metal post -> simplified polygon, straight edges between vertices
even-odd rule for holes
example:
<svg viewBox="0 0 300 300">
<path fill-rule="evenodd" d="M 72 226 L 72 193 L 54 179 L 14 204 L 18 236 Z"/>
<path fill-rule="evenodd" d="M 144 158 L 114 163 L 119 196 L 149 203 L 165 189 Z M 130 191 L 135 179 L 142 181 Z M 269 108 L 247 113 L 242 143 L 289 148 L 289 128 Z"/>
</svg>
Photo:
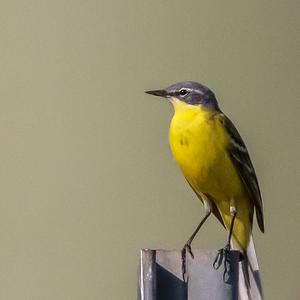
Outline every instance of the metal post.
<svg viewBox="0 0 300 300">
<path fill-rule="evenodd" d="M 216 271 L 213 267 L 213 263 L 217 254 L 217 251 L 193 250 L 194 255 L 194 259 L 187 255 L 187 282 L 183 282 L 181 270 L 181 252 L 178 250 L 149 250 L 145 249 L 140 252 L 139 280 L 138 295 L 138 300 L 199 300 L 203 299 L 224 300 L 238 300 L 238 264 L 241 254 L 237 251 L 230 251 L 228 259 L 228 267 L 229 271 L 224 280 L 224 264 L 222 263 Z"/>
<path fill-rule="evenodd" d="M 156 300 L 156 277 L 157 273 L 156 266 L 156 250 L 141 250 L 140 254 L 138 281 L 139 279 L 138 286 L 138 300 Z"/>
</svg>

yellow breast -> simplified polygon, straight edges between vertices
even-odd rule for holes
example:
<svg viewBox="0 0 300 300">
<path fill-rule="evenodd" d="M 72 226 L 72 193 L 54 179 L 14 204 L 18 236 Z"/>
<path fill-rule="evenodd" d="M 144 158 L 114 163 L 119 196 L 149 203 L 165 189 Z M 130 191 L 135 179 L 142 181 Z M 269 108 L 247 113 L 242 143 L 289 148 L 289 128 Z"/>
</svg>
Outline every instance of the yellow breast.
<svg viewBox="0 0 300 300">
<path fill-rule="evenodd" d="M 217 198 L 231 197 L 235 189 L 239 188 L 240 184 L 233 166 L 227 154 L 228 137 L 222 125 L 218 119 L 215 112 L 209 111 L 204 109 L 200 106 L 193 106 L 177 100 L 172 101 L 175 112 L 170 126 L 169 139 L 171 150 L 176 161 L 187 179 L 194 189 L 203 193 L 207 193 Z M 228 182 L 225 177 L 233 179 Z"/>
</svg>

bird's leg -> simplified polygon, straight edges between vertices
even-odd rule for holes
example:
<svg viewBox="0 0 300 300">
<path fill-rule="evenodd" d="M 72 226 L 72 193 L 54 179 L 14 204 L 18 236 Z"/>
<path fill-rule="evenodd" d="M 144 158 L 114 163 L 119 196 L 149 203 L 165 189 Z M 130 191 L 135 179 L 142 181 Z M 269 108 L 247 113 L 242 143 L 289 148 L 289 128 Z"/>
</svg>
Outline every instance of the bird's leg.
<svg viewBox="0 0 300 300">
<path fill-rule="evenodd" d="M 224 259 L 224 268 L 223 279 L 225 282 L 225 277 L 228 272 L 228 256 L 231 249 L 231 240 L 233 231 L 234 223 L 237 213 L 236 207 L 235 206 L 233 202 L 231 202 L 230 207 L 230 212 L 231 220 L 230 227 L 227 244 L 226 244 L 224 248 L 219 249 L 215 259 L 213 263 L 213 267 L 216 269 L 218 269 L 221 265 Z"/>
<path fill-rule="evenodd" d="M 211 214 L 211 210 L 210 205 L 205 205 L 206 214 L 205 215 L 193 233 L 187 241 L 181 251 L 182 270 L 182 274 L 184 282 L 186 282 L 186 252 L 188 251 L 192 257 L 193 259 L 194 257 L 191 247 L 191 244 L 198 232 L 207 219 L 210 215 Z"/>
<path fill-rule="evenodd" d="M 231 221 L 230 228 L 229 232 L 227 245 L 230 251 L 231 240 L 233 231 L 234 223 L 237 213 L 237 212 L 236 208 L 234 204 L 231 204 L 230 207 L 230 211 Z"/>
</svg>

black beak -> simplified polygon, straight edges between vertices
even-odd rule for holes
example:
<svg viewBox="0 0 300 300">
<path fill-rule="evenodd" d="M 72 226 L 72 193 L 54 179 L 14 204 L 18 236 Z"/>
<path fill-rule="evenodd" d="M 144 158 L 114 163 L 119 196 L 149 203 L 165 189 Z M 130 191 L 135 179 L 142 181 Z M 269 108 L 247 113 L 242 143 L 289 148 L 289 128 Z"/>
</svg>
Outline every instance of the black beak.
<svg viewBox="0 0 300 300">
<path fill-rule="evenodd" d="M 166 97 L 164 98 L 168 97 L 168 92 L 167 94 L 166 90 L 154 90 L 152 91 L 145 91 L 145 93 L 152 95 L 162 97 Z"/>
</svg>

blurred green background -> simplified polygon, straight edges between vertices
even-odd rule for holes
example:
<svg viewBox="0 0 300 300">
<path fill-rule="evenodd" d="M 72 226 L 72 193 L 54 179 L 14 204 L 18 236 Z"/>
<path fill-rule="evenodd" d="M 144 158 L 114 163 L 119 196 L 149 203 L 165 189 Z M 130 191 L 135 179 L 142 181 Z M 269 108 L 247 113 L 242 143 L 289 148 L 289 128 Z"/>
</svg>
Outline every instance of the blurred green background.
<svg viewBox="0 0 300 300">
<path fill-rule="evenodd" d="M 168 128 L 173 109 L 167 102 L 145 95 L 143 90 L 160 88 L 177 81 L 196 80 L 208 85 L 217 95 L 221 108 L 237 125 L 249 149 L 260 181 L 265 207 L 266 234 L 260 234 L 255 223 L 254 232 L 266 299 L 296 299 L 299 295 L 300 262 L 299 139 L 299 53 L 300 1 L 137 1 L 0 1 L 0 67 L 0 293 L 0 299 L 57 300 L 74 299 L 135 299 L 137 256 L 140 248 L 180 248 L 203 215 L 203 208 L 188 186 L 172 158 L 168 145 Z M 226 234 L 215 219 L 211 218 L 197 238 L 195 247 L 218 248 L 224 245 Z"/>
</svg>

